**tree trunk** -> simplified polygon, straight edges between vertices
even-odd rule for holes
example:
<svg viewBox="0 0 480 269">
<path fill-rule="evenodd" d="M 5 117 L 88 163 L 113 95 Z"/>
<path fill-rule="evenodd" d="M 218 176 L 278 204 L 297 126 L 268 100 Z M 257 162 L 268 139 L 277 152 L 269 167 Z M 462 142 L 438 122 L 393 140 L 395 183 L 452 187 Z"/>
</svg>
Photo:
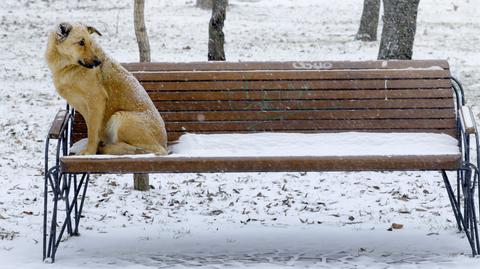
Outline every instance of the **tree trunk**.
<svg viewBox="0 0 480 269">
<path fill-rule="evenodd" d="M 213 5 L 213 1 L 215 0 L 196 0 L 196 6 L 204 9 L 212 9 Z"/>
<path fill-rule="evenodd" d="M 139 49 L 140 62 L 149 62 L 151 61 L 149 41 L 145 25 L 144 14 L 144 0 L 134 0 L 134 23 L 135 33 Z M 134 180 L 134 189 L 141 191 L 146 191 L 150 190 L 149 181 L 149 174 L 134 174 L 133 178 Z"/>
<path fill-rule="evenodd" d="M 208 54 L 208 61 L 225 61 L 224 42 L 224 36 L 223 29 L 224 23 L 226 16 L 226 12 L 227 0 L 214 0 L 213 5 L 212 12 L 212 16 L 209 25 L 209 31 Z"/>
<path fill-rule="evenodd" d="M 134 189 L 137 190 L 142 191 L 146 191 L 150 190 L 149 179 L 149 174 L 134 174 L 133 179 L 134 177 Z"/>
<path fill-rule="evenodd" d="M 362 15 L 359 29 L 355 37 L 356 40 L 367 41 L 377 41 L 377 31 L 379 18 L 380 6 L 380 0 L 364 0 L 364 3 Z"/>
<path fill-rule="evenodd" d="M 148 37 L 145 25 L 144 14 L 144 6 L 145 0 L 134 0 L 134 23 L 135 33 L 139 49 L 140 61 L 143 62 L 150 62 L 151 60 L 150 53 L 150 49 Z"/>
<path fill-rule="evenodd" d="M 207 9 L 211 10 L 213 7 L 213 2 L 216 0 L 196 0 L 196 6 L 201 8 L 203 9 Z M 228 0 L 227 1 L 226 0 L 228 6 Z"/>
<path fill-rule="evenodd" d="M 384 12 L 383 22 L 384 22 L 378 58 L 379 59 L 412 59 L 413 47 L 416 29 L 416 21 L 418 10 L 419 0 L 383 0 Z"/>
</svg>

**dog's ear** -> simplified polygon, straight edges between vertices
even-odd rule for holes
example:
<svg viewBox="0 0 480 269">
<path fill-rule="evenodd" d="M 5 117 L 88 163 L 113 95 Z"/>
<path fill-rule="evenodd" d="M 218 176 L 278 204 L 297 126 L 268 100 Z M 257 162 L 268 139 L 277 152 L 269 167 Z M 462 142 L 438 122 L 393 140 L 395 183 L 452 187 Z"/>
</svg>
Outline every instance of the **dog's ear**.
<svg viewBox="0 0 480 269">
<path fill-rule="evenodd" d="M 65 23 L 60 23 L 57 28 L 56 34 L 57 36 L 57 40 L 60 42 L 62 42 L 67 38 L 69 34 L 72 29 L 72 25 L 68 23 L 64 22 Z"/>
<path fill-rule="evenodd" d="M 88 32 L 91 34 L 95 33 L 99 35 L 99 36 L 103 36 L 102 35 L 95 27 L 90 26 L 86 26 Z"/>
</svg>

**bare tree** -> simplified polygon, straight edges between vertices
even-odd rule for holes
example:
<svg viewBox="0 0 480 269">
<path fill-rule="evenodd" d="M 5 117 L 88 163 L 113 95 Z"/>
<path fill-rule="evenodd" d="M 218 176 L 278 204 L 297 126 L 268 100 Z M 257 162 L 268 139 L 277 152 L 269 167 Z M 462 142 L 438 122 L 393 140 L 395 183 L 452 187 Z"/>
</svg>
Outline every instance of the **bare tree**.
<svg viewBox="0 0 480 269">
<path fill-rule="evenodd" d="M 420 0 L 383 0 L 384 12 L 383 22 L 384 22 L 378 58 L 379 59 L 412 59 L 413 47 L 416 30 L 416 21 L 418 12 L 418 8 Z"/>
<path fill-rule="evenodd" d="M 134 0 L 134 25 L 136 37 L 139 49 L 140 61 L 143 62 L 151 62 L 149 41 L 146 29 L 144 15 L 144 8 L 145 0 Z"/>
<path fill-rule="evenodd" d="M 208 61 L 225 61 L 224 42 L 224 34 L 223 29 L 226 16 L 226 9 L 228 2 L 227 0 L 213 0 L 212 14 L 209 25 L 209 31 L 208 54 Z"/>
<path fill-rule="evenodd" d="M 380 0 L 364 0 L 364 5 L 360 24 L 359 29 L 355 37 L 355 39 L 363 41 L 377 41 L 377 31 L 379 18 L 380 8 Z"/>
<path fill-rule="evenodd" d="M 213 7 L 213 2 L 216 0 L 196 0 L 196 6 L 201 8 L 204 9 L 212 9 Z M 228 0 L 227 1 L 227 6 L 228 4 Z"/>
<path fill-rule="evenodd" d="M 213 6 L 213 1 L 215 0 L 196 0 L 196 6 L 204 9 L 211 9 Z"/>
<path fill-rule="evenodd" d="M 151 60 L 149 41 L 145 25 L 144 10 L 145 0 L 134 0 L 134 23 L 135 33 L 139 49 L 139 54 L 140 62 L 150 62 Z M 134 190 L 146 191 L 150 189 L 149 182 L 149 174 L 134 174 Z"/>
</svg>

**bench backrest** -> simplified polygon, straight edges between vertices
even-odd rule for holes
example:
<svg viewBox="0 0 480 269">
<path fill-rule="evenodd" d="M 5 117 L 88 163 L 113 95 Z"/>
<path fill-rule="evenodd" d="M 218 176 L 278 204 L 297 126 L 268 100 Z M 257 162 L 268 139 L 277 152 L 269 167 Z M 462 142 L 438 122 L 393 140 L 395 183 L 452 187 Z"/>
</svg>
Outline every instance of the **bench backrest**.
<svg viewBox="0 0 480 269">
<path fill-rule="evenodd" d="M 238 63 L 218 62 L 196 63 L 132 63 L 123 65 L 141 82 L 165 120 L 170 142 L 186 132 L 198 133 L 293 132 L 329 132 L 352 131 L 389 132 L 427 132 L 446 133 L 456 137 L 456 125 L 454 99 L 448 63 L 444 61 L 423 60 L 418 61 L 316 62 L 248 62 Z M 81 127 L 83 119 L 77 115 L 73 129 L 73 142 L 86 136 L 86 129 Z"/>
</svg>

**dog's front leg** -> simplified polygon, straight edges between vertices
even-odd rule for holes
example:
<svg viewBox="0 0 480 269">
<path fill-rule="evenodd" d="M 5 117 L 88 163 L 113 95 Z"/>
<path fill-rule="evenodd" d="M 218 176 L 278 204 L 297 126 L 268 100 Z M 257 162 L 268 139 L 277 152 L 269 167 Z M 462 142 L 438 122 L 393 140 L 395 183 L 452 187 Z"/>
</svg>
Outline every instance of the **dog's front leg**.
<svg viewBox="0 0 480 269">
<path fill-rule="evenodd" d="M 98 149 L 101 127 L 103 121 L 104 113 L 104 106 L 102 105 L 94 108 L 88 108 L 88 115 L 85 120 L 86 120 L 87 127 L 88 143 L 86 148 L 79 153 L 82 155 L 89 155 L 96 154 Z"/>
</svg>

